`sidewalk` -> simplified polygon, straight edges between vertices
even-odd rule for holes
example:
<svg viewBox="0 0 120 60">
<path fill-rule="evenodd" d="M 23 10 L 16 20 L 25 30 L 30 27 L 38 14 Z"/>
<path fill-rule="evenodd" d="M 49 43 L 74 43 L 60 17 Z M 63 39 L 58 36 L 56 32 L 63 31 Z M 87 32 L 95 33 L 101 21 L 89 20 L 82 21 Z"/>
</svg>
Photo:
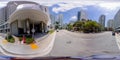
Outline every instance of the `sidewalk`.
<svg viewBox="0 0 120 60">
<path fill-rule="evenodd" d="M 4 33 L 0 33 L 0 37 L 1 35 L 4 39 L 6 35 L 5 33 Z"/>
<path fill-rule="evenodd" d="M 16 44 L 5 42 L 4 41 L 4 40 L 1 36 L 0 38 L 1 40 L 0 41 L 1 49 L 0 49 L 2 53 L 8 56 L 19 57 L 38 57 L 43 56 L 47 54 L 51 51 L 53 46 L 56 33 L 57 32 L 55 32 L 51 34 L 45 38 L 43 39 L 45 40 L 39 40 L 39 42 L 37 42 L 34 44 L 27 45 L 23 44 Z M 37 45 L 37 48 L 34 49 L 30 46 L 32 45 L 33 46 Z"/>
<path fill-rule="evenodd" d="M 120 34 L 117 34 L 116 32 L 115 36 L 117 45 L 118 45 L 118 46 L 120 50 Z"/>
</svg>

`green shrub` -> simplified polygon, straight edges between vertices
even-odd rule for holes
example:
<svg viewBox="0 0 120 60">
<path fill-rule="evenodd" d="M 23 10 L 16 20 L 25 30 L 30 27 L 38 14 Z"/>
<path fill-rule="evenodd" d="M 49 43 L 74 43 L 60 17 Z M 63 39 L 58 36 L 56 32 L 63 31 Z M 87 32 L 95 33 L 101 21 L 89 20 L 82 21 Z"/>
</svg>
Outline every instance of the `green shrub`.
<svg viewBox="0 0 120 60">
<path fill-rule="evenodd" d="M 6 38 L 7 39 L 11 39 L 13 37 L 11 35 L 7 35 Z"/>
<path fill-rule="evenodd" d="M 13 38 L 9 39 L 10 44 L 11 43 L 14 43 L 15 42 L 14 38 Z"/>
<path fill-rule="evenodd" d="M 6 38 L 7 41 L 11 43 L 14 43 L 15 41 L 15 39 L 11 36 L 13 35 L 8 35 Z"/>
<path fill-rule="evenodd" d="M 25 40 L 26 44 L 30 44 L 33 43 L 34 39 L 31 37 L 26 37 L 26 42 Z"/>
</svg>

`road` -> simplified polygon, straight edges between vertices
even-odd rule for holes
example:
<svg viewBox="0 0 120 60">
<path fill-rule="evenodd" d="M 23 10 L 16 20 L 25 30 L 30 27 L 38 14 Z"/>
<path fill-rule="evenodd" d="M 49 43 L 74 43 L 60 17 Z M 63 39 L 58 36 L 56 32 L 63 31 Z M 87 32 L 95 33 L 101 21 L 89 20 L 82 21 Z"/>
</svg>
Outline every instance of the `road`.
<svg viewBox="0 0 120 60">
<path fill-rule="evenodd" d="M 116 42 L 115 36 L 112 36 L 111 32 L 110 31 L 106 32 L 98 33 L 94 33 L 86 34 L 82 33 L 72 32 L 65 30 L 59 30 L 61 31 L 57 32 L 53 48 L 51 52 L 47 55 L 44 57 L 49 56 L 78 56 L 76 57 L 82 56 L 80 57 L 86 56 L 97 55 L 101 54 L 116 55 L 120 55 L 120 50 L 119 50 L 117 45 Z M 1 52 L 0 55 L 3 55 Z"/>
<path fill-rule="evenodd" d="M 102 54 L 113 55 L 120 55 L 120 50 L 119 50 L 117 45 L 116 42 L 115 36 L 112 36 L 111 32 L 110 31 L 106 32 L 98 33 L 93 33 L 93 34 L 91 33 L 87 34 L 81 33 L 71 32 L 66 30 L 62 30 L 58 32 L 57 32 L 55 40 L 53 49 L 52 50 L 47 56 L 83 56 L 81 57 L 85 56 L 96 55 Z"/>
</svg>

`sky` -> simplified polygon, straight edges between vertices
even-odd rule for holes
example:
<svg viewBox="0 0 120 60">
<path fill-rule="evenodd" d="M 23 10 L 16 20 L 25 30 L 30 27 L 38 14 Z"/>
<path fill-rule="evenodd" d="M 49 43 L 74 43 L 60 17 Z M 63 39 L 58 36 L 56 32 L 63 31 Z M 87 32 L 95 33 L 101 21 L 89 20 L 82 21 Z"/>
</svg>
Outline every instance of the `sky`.
<svg viewBox="0 0 120 60">
<path fill-rule="evenodd" d="M 106 14 L 106 24 L 107 26 L 107 21 L 110 19 L 114 19 L 114 17 L 117 12 L 120 8 L 120 1 L 118 0 L 35 0 L 33 1 L 38 3 L 40 3 L 38 4 L 44 5 L 49 7 L 49 10 L 50 14 L 55 15 L 55 16 L 59 14 L 63 14 L 64 18 L 63 17 L 64 23 L 69 23 L 71 21 L 76 21 L 77 19 L 77 12 L 81 10 L 84 10 L 87 15 L 88 19 L 95 20 L 93 21 L 98 21 L 100 15 L 104 14 L 105 16 Z M 0 8 L 4 6 L 5 6 L 5 4 L 9 1 L 15 1 L 13 0 L 0 0 Z M 25 0 L 28 1 L 32 1 L 34 0 Z M 16 0 L 19 1 L 23 1 L 21 0 Z"/>
</svg>

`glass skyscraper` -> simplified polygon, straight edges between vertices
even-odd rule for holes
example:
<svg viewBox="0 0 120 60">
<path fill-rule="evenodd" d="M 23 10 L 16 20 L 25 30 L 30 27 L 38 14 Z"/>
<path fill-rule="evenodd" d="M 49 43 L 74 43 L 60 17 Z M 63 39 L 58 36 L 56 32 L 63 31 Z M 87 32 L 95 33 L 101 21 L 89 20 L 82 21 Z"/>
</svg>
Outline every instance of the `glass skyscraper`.
<svg viewBox="0 0 120 60">
<path fill-rule="evenodd" d="M 82 10 L 80 11 L 78 11 L 77 18 L 78 21 L 85 20 L 87 20 L 87 14 Z"/>
</svg>

